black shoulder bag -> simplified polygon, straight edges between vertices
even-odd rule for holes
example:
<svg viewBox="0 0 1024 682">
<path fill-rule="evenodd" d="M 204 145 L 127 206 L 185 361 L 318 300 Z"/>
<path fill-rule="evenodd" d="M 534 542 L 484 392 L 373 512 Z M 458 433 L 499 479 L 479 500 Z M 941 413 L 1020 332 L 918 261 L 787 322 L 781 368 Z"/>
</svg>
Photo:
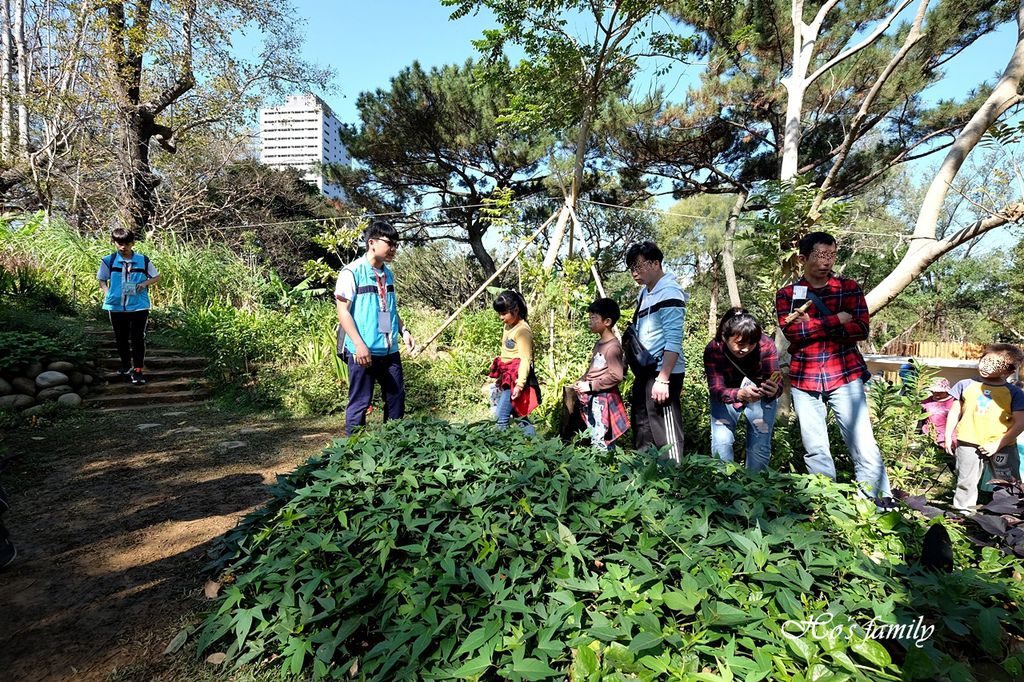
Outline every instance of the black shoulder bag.
<svg viewBox="0 0 1024 682">
<path fill-rule="evenodd" d="M 637 298 L 637 304 L 632 321 L 626 327 L 622 335 L 622 346 L 627 365 L 635 375 L 644 375 L 649 374 L 657 368 L 658 360 L 640 341 L 637 325 L 642 297 L 642 291 Z"/>
</svg>

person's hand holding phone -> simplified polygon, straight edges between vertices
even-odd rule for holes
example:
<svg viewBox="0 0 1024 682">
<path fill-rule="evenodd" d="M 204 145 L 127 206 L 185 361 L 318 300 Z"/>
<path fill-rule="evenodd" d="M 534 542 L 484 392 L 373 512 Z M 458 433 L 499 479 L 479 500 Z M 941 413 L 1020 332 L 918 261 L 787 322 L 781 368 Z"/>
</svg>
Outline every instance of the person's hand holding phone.
<svg viewBox="0 0 1024 682">
<path fill-rule="evenodd" d="M 776 370 L 772 373 L 768 379 L 761 383 L 760 388 L 760 392 L 762 396 L 776 396 L 782 384 L 782 373 Z"/>
</svg>

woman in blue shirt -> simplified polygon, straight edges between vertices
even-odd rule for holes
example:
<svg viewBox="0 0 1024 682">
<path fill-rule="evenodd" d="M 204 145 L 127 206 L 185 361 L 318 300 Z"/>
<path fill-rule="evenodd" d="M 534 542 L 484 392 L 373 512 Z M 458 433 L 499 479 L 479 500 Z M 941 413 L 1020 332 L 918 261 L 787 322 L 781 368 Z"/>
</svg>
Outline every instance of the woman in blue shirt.
<svg viewBox="0 0 1024 682">
<path fill-rule="evenodd" d="M 159 280 L 159 274 L 148 257 L 133 251 L 135 236 L 133 232 L 124 228 L 115 228 L 110 235 L 116 247 L 116 252 L 102 259 L 97 275 L 104 296 L 103 307 L 109 314 L 121 363 L 118 373 L 129 378 L 133 384 L 145 384 L 143 370 L 145 354 L 145 336 L 150 306 L 148 287 Z"/>
</svg>

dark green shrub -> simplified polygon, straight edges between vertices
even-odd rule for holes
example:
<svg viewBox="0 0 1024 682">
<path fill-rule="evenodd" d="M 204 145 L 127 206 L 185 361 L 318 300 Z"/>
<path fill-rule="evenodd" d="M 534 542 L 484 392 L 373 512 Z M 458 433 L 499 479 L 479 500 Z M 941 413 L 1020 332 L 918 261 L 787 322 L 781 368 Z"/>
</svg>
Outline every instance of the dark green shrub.
<svg viewBox="0 0 1024 682">
<path fill-rule="evenodd" d="M 57 360 L 64 360 L 72 362 L 82 362 L 90 359 L 93 350 L 82 339 L 82 335 L 68 332 L 62 332 L 52 336 L 32 331 L 0 331 L 0 370 L 7 371 L 19 370 L 34 362 L 46 363 Z"/>
<path fill-rule="evenodd" d="M 34 332 L 0 332 L 0 370 L 10 370 L 19 369 L 33 362 L 44 362 L 48 359 L 56 358 L 60 352 L 60 346 L 56 341 Z"/>
<path fill-rule="evenodd" d="M 211 372 L 216 377 L 228 382 L 239 376 L 253 373 L 260 363 L 273 361 L 290 356 L 297 337 L 298 326 L 288 316 L 261 308 L 246 310 L 223 304 L 215 304 L 205 308 L 172 310 L 158 317 L 168 325 L 170 331 L 183 346 L 210 359 Z"/>
<path fill-rule="evenodd" d="M 260 662 L 295 675 L 309 670 L 316 678 L 541 680 L 694 679 L 973 679 L 961 653 L 1002 662 L 1006 670 L 1019 670 L 1019 654 L 1007 654 L 1002 637 L 1024 633 L 1024 617 L 1018 608 L 1024 589 L 1012 576 L 1014 562 L 989 551 L 953 576 L 922 575 L 904 562 L 924 534 L 923 524 L 895 513 L 877 516 L 872 503 L 852 497 L 852 489 L 820 478 L 769 473 L 756 476 L 691 455 L 679 469 L 665 469 L 638 453 L 604 455 L 485 426 L 406 420 L 340 442 L 278 483 L 271 502 L 228 536 L 221 560 L 223 596 L 203 626 L 198 645 L 201 654 L 223 650 L 234 663 Z M 862 629 L 871 623 L 909 623 L 920 617 L 935 629 L 930 638 L 876 641 Z M 829 613 L 833 619 L 823 636 L 787 637 L 782 630 Z"/>
</svg>

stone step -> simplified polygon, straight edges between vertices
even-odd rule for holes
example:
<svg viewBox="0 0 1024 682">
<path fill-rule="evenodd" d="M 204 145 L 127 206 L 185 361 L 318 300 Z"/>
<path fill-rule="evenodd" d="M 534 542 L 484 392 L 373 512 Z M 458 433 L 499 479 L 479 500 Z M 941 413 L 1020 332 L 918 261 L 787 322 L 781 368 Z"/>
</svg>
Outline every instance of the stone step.
<svg viewBox="0 0 1024 682">
<path fill-rule="evenodd" d="M 184 403 L 189 403 L 209 398 L 210 392 L 206 389 L 193 389 L 191 390 L 184 390 L 149 393 L 139 393 L 126 392 L 106 395 L 90 396 L 84 400 L 84 406 L 91 409 L 100 408 L 132 406 L 149 406 Z"/>
<path fill-rule="evenodd" d="M 179 356 L 159 356 L 153 357 L 147 355 L 146 362 L 146 367 L 156 369 L 185 368 L 202 368 L 208 366 L 208 359 L 201 357 Z M 100 366 L 107 369 L 116 370 L 120 365 L 120 360 L 117 358 L 105 358 L 100 361 Z"/>
<path fill-rule="evenodd" d="M 186 357 L 187 353 L 175 350 L 151 349 L 147 348 L 145 355 L 147 361 L 151 358 L 173 358 Z M 119 359 L 119 355 L 115 349 L 100 349 L 97 354 L 101 360 L 115 359 Z"/>
<path fill-rule="evenodd" d="M 161 380 L 172 380 L 170 379 L 193 377 L 199 379 L 204 378 L 206 373 L 205 368 L 179 368 L 157 369 L 147 369 L 144 373 L 148 381 Z M 115 372 L 104 373 L 101 377 L 104 380 L 111 383 L 129 383 L 127 378 Z"/>
<path fill-rule="evenodd" d="M 90 392 L 89 396 L 148 393 L 163 393 L 181 390 L 197 390 L 210 388 L 208 382 L 202 379 L 190 378 L 153 377 L 145 372 L 147 383 L 140 385 L 131 384 L 128 380 L 123 378 L 118 382 L 113 382 L 99 386 Z"/>
<path fill-rule="evenodd" d="M 203 399 L 194 400 L 194 401 L 163 404 L 137 404 L 117 405 L 102 407 L 91 407 L 86 401 L 83 406 L 95 412 L 102 413 L 135 411 L 163 409 L 170 408 L 180 408 L 188 410 L 208 404 L 209 400 Z"/>
<path fill-rule="evenodd" d="M 149 343 L 146 343 L 146 349 L 147 355 L 151 353 L 185 354 L 187 352 L 178 348 Z M 108 343 L 101 343 L 96 346 L 98 352 L 103 353 L 117 354 L 117 345 L 112 341 Z"/>
</svg>

